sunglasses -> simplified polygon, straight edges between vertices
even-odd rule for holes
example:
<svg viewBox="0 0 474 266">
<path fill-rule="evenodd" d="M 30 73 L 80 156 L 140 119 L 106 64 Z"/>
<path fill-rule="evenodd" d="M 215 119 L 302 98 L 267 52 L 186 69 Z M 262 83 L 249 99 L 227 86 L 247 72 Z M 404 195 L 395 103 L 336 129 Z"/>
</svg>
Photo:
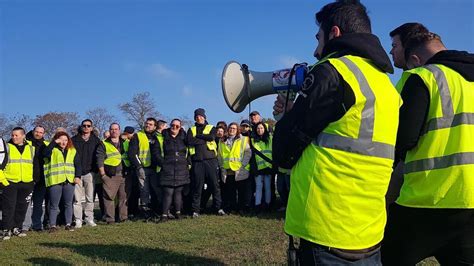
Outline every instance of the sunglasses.
<svg viewBox="0 0 474 266">
<path fill-rule="evenodd" d="M 171 127 L 174 128 L 180 128 L 180 125 L 178 125 L 174 124 L 174 126 L 172 123 Z"/>
<path fill-rule="evenodd" d="M 89 128 L 93 126 L 88 124 L 83 124 L 82 127 Z"/>
</svg>

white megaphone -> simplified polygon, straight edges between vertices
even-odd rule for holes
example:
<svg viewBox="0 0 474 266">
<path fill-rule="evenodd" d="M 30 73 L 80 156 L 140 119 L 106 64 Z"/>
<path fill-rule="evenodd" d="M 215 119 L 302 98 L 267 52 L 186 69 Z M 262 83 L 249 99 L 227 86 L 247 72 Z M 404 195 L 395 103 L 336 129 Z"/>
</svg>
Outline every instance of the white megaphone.
<svg viewBox="0 0 474 266">
<path fill-rule="evenodd" d="M 0 170 L 4 170 L 5 167 L 8 160 L 7 149 L 7 145 L 8 145 L 1 137 L 0 140 Z"/>
<path fill-rule="evenodd" d="M 288 100 L 294 100 L 298 91 L 300 90 L 307 72 L 307 64 L 297 64 L 291 69 L 285 69 L 269 72 L 263 72 L 249 71 L 245 64 L 242 65 L 235 61 L 229 61 L 224 67 L 222 75 L 222 89 L 225 100 L 230 109 L 237 113 L 241 113 L 250 102 L 260 97 L 267 95 L 279 93 L 285 95 L 289 93 Z M 291 79 L 291 86 L 288 85 Z"/>
</svg>

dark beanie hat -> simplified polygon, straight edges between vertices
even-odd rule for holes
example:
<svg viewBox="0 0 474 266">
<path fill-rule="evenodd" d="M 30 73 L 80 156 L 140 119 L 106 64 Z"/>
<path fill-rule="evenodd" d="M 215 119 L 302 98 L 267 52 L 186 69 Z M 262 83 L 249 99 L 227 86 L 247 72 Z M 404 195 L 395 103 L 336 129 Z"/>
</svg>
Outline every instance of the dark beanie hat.
<svg viewBox="0 0 474 266">
<path fill-rule="evenodd" d="M 135 130 L 134 127 L 128 126 L 126 126 L 124 130 L 125 133 L 133 134 Z"/>
<path fill-rule="evenodd" d="M 194 118 L 198 115 L 200 115 L 204 117 L 206 120 L 205 110 L 203 108 L 199 108 L 195 110 L 194 113 Z"/>
</svg>

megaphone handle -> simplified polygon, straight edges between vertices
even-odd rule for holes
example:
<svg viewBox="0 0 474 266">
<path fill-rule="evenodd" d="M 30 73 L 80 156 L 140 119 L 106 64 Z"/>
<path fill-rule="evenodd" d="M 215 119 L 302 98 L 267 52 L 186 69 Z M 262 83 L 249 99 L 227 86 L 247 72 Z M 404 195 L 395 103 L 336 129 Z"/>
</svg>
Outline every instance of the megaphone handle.
<svg viewBox="0 0 474 266">
<path fill-rule="evenodd" d="M 249 80 L 249 73 L 248 66 L 246 64 L 242 64 L 242 70 L 244 77 L 244 86 L 247 94 L 248 100 L 249 98 L 250 99 Z M 249 109 L 249 116 L 250 118 L 251 108 L 251 102 L 250 100 L 248 101 Z"/>
</svg>

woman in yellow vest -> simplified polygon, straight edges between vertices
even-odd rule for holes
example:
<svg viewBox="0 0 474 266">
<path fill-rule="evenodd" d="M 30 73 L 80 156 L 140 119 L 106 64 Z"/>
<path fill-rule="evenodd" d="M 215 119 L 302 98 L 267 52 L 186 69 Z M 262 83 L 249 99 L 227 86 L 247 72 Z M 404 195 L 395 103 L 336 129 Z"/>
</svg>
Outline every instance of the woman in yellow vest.
<svg viewBox="0 0 474 266">
<path fill-rule="evenodd" d="M 8 160 L 4 170 L 0 170 L 0 183 L 3 187 L 3 191 L 0 197 L 2 204 L 2 218 L 3 234 L 2 239 L 6 240 L 10 239 L 12 235 L 22 237 L 27 235 L 21 230 L 29 202 L 27 201 L 27 197 L 31 194 L 34 184 L 34 176 L 37 177 L 38 161 L 35 155 L 35 151 L 34 147 L 28 144 L 25 139 L 25 131 L 22 127 L 17 127 L 12 130 L 11 139 L 6 146 L 8 155 Z"/>
<path fill-rule="evenodd" d="M 256 182 L 255 201 L 255 208 L 257 212 L 269 207 L 271 200 L 271 176 L 273 172 L 272 167 L 272 163 L 268 161 L 272 159 L 272 138 L 266 126 L 263 122 L 260 122 L 255 125 L 256 131 L 252 140 L 253 148 L 256 150 L 252 153 L 255 157 L 256 167 L 255 184 Z M 264 198 L 265 202 L 265 206 L 262 206 L 262 196 L 263 192 L 265 193 Z M 266 158 L 262 157 L 263 154 Z"/>
<path fill-rule="evenodd" d="M 243 212 L 247 210 L 250 204 L 251 189 L 251 185 L 249 182 L 249 164 L 251 157 L 251 152 L 249 142 L 249 138 L 240 134 L 238 124 L 233 122 L 228 126 L 227 136 L 223 137 L 219 142 L 218 151 L 218 158 L 221 171 L 221 180 L 223 184 L 223 206 L 226 213 L 241 211 Z"/>
<path fill-rule="evenodd" d="M 59 204 L 62 198 L 64 204 L 64 212 L 66 225 L 65 229 L 69 231 L 75 231 L 71 225 L 73 213 L 73 203 L 75 184 L 80 183 L 81 172 L 79 158 L 76 154 L 76 150 L 70 137 L 66 132 L 57 132 L 54 136 L 50 144 L 43 150 L 43 155 L 46 162 L 44 167 L 45 181 L 50 200 L 49 208 L 50 232 L 53 232 L 57 230 L 57 225 L 56 223 L 59 212 Z"/>
</svg>

